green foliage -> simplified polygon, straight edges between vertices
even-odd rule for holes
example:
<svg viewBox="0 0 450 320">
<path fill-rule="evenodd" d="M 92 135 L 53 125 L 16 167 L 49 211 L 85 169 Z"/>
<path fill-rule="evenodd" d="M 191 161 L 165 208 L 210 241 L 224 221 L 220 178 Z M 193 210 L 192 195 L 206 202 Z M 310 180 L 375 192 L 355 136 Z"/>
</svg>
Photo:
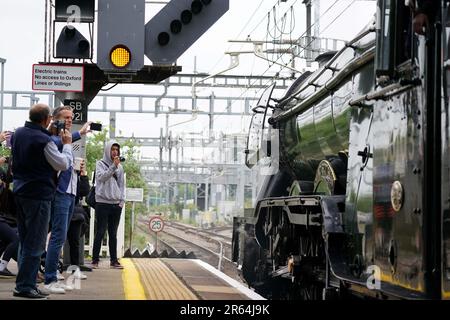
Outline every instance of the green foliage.
<svg viewBox="0 0 450 320">
<path fill-rule="evenodd" d="M 146 237 L 144 235 L 140 234 L 135 234 L 133 237 L 131 248 L 138 248 L 141 252 L 146 246 L 148 241 Z M 127 244 L 130 242 L 126 243 Z M 136 232 L 136 229 L 135 230 Z"/>
<path fill-rule="evenodd" d="M 183 209 L 188 209 L 192 211 L 193 210 L 198 210 L 197 205 L 196 207 L 195 203 L 189 203 L 191 204 L 186 204 L 185 208 Z"/>
<path fill-rule="evenodd" d="M 11 152 L 9 148 L 7 148 L 0 146 L 0 157 L 9 157 L 11 154 Z"/>
<path fill-rule="evenodd" d="M 197 226 L 197 224 L 195 220 L 196 219 L 190 218 L 188 219 L 182 219 L 182 221 L 183 223 L 195 226 Z"/>
<path fill-rule="evenodd" d="M 109 129 L 105 128 L 100 132 L 92 134 L 87 138 L 86 145 L 86 156 L 87 168 L 88 176 L 91 177 L 96 165 L 96 161 L 102 159 L 103 155 L 104 147 L 108 134 L 108 130 Z"/>
<path fill-rule="evenodd" d="M 2 146 L 0 146 L 0 157 L 11 157 L 11 150 Z M 0 168 L 4 171 L 6 172 L 8 169 L 8 164 L 4 163 L 6 164 L 1 165 Z M 12 182 L 10 185 L 10 188 L 12 188 Z"/>
</svg>

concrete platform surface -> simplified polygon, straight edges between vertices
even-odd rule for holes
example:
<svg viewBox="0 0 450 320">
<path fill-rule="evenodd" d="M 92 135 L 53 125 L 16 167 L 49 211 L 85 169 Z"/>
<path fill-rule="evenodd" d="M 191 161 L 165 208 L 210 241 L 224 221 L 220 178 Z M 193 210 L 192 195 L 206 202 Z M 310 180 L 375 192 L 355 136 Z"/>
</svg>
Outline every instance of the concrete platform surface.
<svg viewBox="0 0 450 320">
<path fill-rule="evenodd" d="M 124 258 L 120 260 L 125 269 L 111 269 L 107 260 L 102 260 L 99 269 L 95 269 L 91 272 L 83 272 L 89 277 L 85 280 L 75 280 L 69 273 L 65 272 L 63 283 L 72 285 L 75 289 L 64 294 L 51 294 L 48 300 L 228 300 L 265 300 L 263 298 L 237 281 L 229 277 L 203 261 L 196 259 Z M 13 296 L 13 290 L 15 286 L 15 278 L 0 279 L 0 300 L 20 300 Z M 17 273 L 17 265 L 13 261 L 7 266 L 12 272 Z M 43 289 L 42 282 L 38 288 Z"/>
</svg>

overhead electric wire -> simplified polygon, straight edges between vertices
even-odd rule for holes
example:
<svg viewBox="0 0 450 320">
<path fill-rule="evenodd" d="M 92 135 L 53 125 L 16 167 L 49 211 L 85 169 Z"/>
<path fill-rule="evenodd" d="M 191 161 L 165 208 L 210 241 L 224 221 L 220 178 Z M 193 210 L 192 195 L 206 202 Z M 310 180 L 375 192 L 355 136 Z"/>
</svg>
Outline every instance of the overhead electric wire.
<svg viewBox="0 0 450 320">
<path fill-rule="evenodd" d="M 312 23 L 310 27 L 303 33 L 297 38 L 299 39 L 303 36 L 327 13 L 337 4 L 339 0 L 337 0 L 327 8 L 324 13 L 320 15 L 318 19 Z M 353 0 L 350 4 L 350 5 L 345 8 L 332 22 L 332 23 L 344 13 L 356 0 Z M 237 99 L 241 98 L 245 93 L 247 93 L 250 88 L 247 88 L 237 97 Z M 270 66 L 261 74 L 262 76 L 268 72 L 271 67 L 276 64 L 273 64 Z M 212 121 L 214 121 L 218 118 L 222 115 L 214 115 Z M 231 105 L 226 107 L 231 108 L 238 100 L 235 100 Z M 273 77 L 272 80 L 269 80 L 265 82 L 263 86 L 264 86 L 272 81 L 273 81 Z M 254 80 L 250 85 L 249 87 L 250 87 L 258 81 L 259 80 Z M 277 62 L 282 56 L 281 54 L 275 62 Z M 263 89 L 259 89 L 255 94 L 256 97 L 256 94 L 262 90 Z M 305 49 L 304 47 L 303 50 L 298 53 L 302 53 Z M 325 27 L 328 28 L 331 24 L 331 23 Z M 291 43 L 290 48 L 294 47 Z M 291 59 L 288 63 L 292 62 L 292 59 Z M 207 127 L 205 126 L 204 125 L 203 130 Z M 312 41 L 308 44 L 308 45 L 312 43 Z M 224 111 L 227 109 L 223 110 Z"/>
<path fill-rule="evenodd" d="M 248 31 L 248 35 L 251 35 L 260 25 L 267 17 L 267 13 L 270 13 L 278 2 L 279 5 L 280 1 L 276 0 L 273 5 L 271 10 L 269 10 L 255 26 L 249 33 Z M 249 23 L 252 19 L 256 12 L 261 6 L 264 0 L 262 0 L 259 4 L 255 11 L 251 14 L 251 18 L 249 18 L 244 26 L 239 33 L 235 38 L 238 38 L 243 32 Z M 221 56 L 221 57 L 210 70 L 212 70 L 223 60 L 224 56 Z M 292 6 L 299 0 L 294 0 L 290 7 L 294 7 Z M 231 51 L 232 44 L 228 47 L 227 51 Z M 242 48 L 243 44 L 241 44 L 240 49 Z M 207 72 L 211 74 L 211 71 Z M 284 13 L 286 14 L 289 10 Z"/>
<path fill-rule="evenodd" d="M 356 1 L 360 1 L 358 0 L 353 0 L 350 4 L 345 7 L 328 25 L 319 33 L 319 35 L 326 31 L 336 20 L 342 16 L 344 12 L 346 12 Z M 311 40 L 301 51 L 298 52 L 301 53 L 306 50 L 306 48 L 315 40 Z M 284 65 L 286 66 L 296 58 L 294 57 L 293 57 Z M 291 44 L 289 48 L 290 49 L 294 46 Z M 304 34 L 300 36 L 299 41 L 300 39 Z M 280 71 L 283 70 L 282 68 Z M 311 28 L 313 26 L 312 24 Z M 338 0 L 335 2 L 336 3 Z"/>
<path fill-rule="evenodd" d="M 264 1 L 265 0 L 261 0 L 259 4 L 255 10 L 253 12 L 250 17 L 247 21 L 243 28 L 242 28 L 236 37 L 237 38 L 239 37 L 248 25 L 254 16 L 255 14 L 260 8 Z M 224 56 L 223 54 L 210 70 L 214 70 L 217 65 L 223 60 Z M 231 43 L 227 50 L 228 51 L 230 51 L 232 45 Z M 265 19 L 263 18 L 264 19 L 260 21 L 262 21 Z M 212 71 L 208 72 L 211 73 L 211 72 Z"/>
</svg>

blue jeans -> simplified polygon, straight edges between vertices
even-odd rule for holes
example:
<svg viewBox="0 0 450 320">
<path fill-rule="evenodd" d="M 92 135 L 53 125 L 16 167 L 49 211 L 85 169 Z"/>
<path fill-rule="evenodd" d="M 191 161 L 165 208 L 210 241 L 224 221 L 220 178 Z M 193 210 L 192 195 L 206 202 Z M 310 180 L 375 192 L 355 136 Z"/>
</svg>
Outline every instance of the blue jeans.
<svg viewBox="0 0 450 320">
<path fill-rule="evenodd" d="M 52 205 L 51 216 L 51 234 L 47 250 L 45 265 L 45 284 L 57 281 L 57 269 L 60 256 L 61 250 L 66 240 L 69 222 L 73 213 L 75 196 L 65 193 L 56 192 Z"/>
<path fill-rule="evenodd" d="M 36 279 L 40 263 L 41 257 L 45 250 L 46 239 L 47 235 L 51 209 L 51 201 L 47 200 L 37 200 L 24 198 L 19 196 L 15 196 L 17 215 L 17 220 L 19 236 L 18 273 L 16 279 L 16 290 L 19 292 L 29 292 L 36 289 Z"/>
</svg>

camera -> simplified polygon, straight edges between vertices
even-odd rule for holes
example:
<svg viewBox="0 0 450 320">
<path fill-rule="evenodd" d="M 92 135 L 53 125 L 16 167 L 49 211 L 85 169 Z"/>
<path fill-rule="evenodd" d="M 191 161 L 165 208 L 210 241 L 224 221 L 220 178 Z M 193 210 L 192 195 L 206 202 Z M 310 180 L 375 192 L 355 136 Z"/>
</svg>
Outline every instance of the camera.
<svg viewBox="0 0 450 320">
<path fill-rule="evenodd" d="M 10 157 L 9 159 L 9 157 L 5 157 L 5 162 L 3 163 L 8 164 L 9 164 Z"/>
<path fill-rule="evenodd" d="M 58 133 L 62 130 L 65 130 L 65 121 L 63 120 L 57 120 L 53 123 L 53 127 L 55 127 Z"/>
<path fill-rule="evenodd" d="M 123 157 L 119 157 L 120 161 L 120 162 L 124 162 L 126 159 Z"/>
</svg>

